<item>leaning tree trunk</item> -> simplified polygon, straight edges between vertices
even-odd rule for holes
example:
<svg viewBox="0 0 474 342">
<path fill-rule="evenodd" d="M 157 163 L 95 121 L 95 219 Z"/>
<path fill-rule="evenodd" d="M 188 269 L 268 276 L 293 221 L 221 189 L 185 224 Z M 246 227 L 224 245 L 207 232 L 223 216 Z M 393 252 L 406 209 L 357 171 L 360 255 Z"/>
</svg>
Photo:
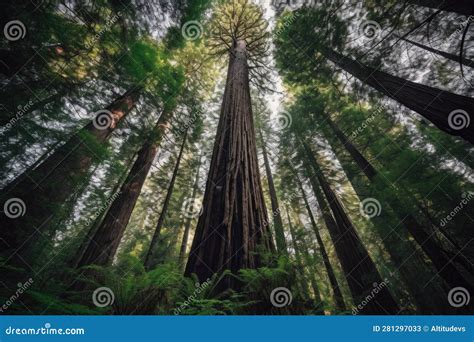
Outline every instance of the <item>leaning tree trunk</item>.
<svg viewBox="0 0 474 342">
<path fill-rule="evenodd" d="M 249 87 L 249 72 L 247 61 L 245 41 L 238 41 L 234 46 L 230 56 L 226 85 L 212 158 L 205 192 L 203 212 L 199 219 L 185 272 L 186 276 L 195 273 L 201 282 L 215 274 L 228 269 L 235 272 L 243 268 L 256 268 L 261 266 L 261 259 L 257 252 L 259 245 L 268 250 L 274 249 L 268 227 L 268 220 L 263 196 L 258 165 L 257 153 Z M 226 287 L 239 288 L 238 282 L 230 276 L 222 282 L 222 288 Z"/>
<path fill-rule="evenodd" d="M 110 207 L 110 204 L 94 221 L 90 226 L 85 236 L 80 238 L 80 245 L 75 254 L 68 263 L 69 267 L 73 268 L 77 268 L 87 248 L 101 224 Z M 132 157 L 128 162 L 125 170 L 120 177 L 114 186 L 114 187 L 109 198 L 111 198 L 117 194 L 119 194 L 119 191 L 125 180 L 128 175 L 128 172 L 131 168 L 137 154 L 138 153 L 134 153 Z"/>
<path fill-rule="evenodd" d="M 468 280 L 464 277 L 455 264 L 456 260 L 447 254 L 440 245 L 433 231 L 427 232 L 426 230 L 411 213 L 408 213 L 403 210 L 404 205 L 397 196 L 391 196 L 388 210 L 392 209 L 398 219 L 397 226 L 402 226 L 410 233 L 426 255 L 431 260 L 439 275 L 450 287 L 462 286 L 469 289 L 474 289 Z M 406 256 L 400 255 L 401 250 L 400 247 L 400 237 L 399 233 L 384 235 L 384 240 L 387 240 L 387 248 L 391 257 L 418 302 L 425 303 L 429 306 L 423 305 L 422 310 L 427 310 L 436 311 L 437 307 L 430 298 L 425 298 L 425 288 L 419 284 L 419 281 L 413 280 L 413 271 L 406 262 Z M 349 154 L 369 180 L 372 183 L 378 172 L 354 145 L 348 144 L 348 140 L 346 136 L 328 116 L 327 122 L 341 143 Z M 354 176 L 345 162 L 343 157 L 340 156 L 341 163 L 352 183 L 356 192 L 360 198 L 365 197 L 366 189 L 362 188 L 360 184 L 354 180 Z M 378 224 L 383 225 L 388 222 L 383 210 L 381 217 L 377 217 L 372 218 Z M 409 248 L 407 252 L 411 259 L 415 257 L 416 252 L 413 248 Z M 407 238 L 402 244 L 408 242 Z M 336 155 L 338 149 L 335 147 Z"/>
<path fill-rule="evenodd" d="M 474 6 L 472 0 L 408 0 L 408 2 L 415 5 L 420 6 L 436 9 L 462 14 L 468 16 L 474 14 Z"/>
<path fill-rule="evenodd" d="M 147 252 L 145 259 L 144 264 L 146 270 L 150 270 L 153 265 L 153 256 L 158 240 L 160 236 L 162 227 L 167 214 L 168 209 L 170 201 L 172 197 L 174 186 L 179 168 L 183 153 L 186 144 L 187 138 L 187 129 L 184 134 L 183 140 L 180 149 L 170 182 L 168 188 L 166 196 L 164 201 L 162 210 L 158 219 L 157 225 L 153 234 L 150 245 Z"/>
<path fill-rule="evenodd" d="M 446 91 L 407 80 L 361 64 L 339 53 L 329 49 L 324 48 L 320 50 L 324 56 L 343 69 L 357 78 L 362 82 L 418 113 L 431 122 L 440 129 L 452 135 L 459 136 L 468 141 L 474 144 L 474 124 L 472 124 L 474 112 L 474 99 L 469 97 L 459 95 Z"/>
<path fill-rule="evenodd" d="M 360 313 L 367 314 L 397 314 L 399 311 L 398 305 L 393 298 L 382 279 L 375 265 L 361 241 L 350 219 L 347 215 L 342 205 L 336 195 L 330 187 L 326 179 L 321 171 L 311 150 L 307 144 L 303 142 L 303 146 L 306 153 L 307 161 L 315 174 L 321 188 L 316 184 L 315 179 L 311 177 L 312 186 L 319 204 L 322 211 L 326 213 L 323 217 L 328 221 L 329 205 L 333 216 L 331 216 L 332 221 L 328 226 L 329 231 L 339 258 L 356 306 L 361 303 L 365 298 L 371 294 L 374 289 L 374 285 L 381 288 L 379 292 L 359 310 Z M 322 188 L 324 195 L 320 192 Z"/>
<path fill-rule="evenodd" d="M 27 262 L 31 259 L 32 249 L 39 238 L 45 234 L 52 235 L 56 229 L 58 221 L 67 214 L 58 209 L 71 197 L 73 189 L 87 173 L 95 157 L 93 151 L 95 145 L 104 144 L 118 125 L 131 110 L 139 98 L 139 89 L 134 89 L 121 96 L 104 110 L 99 112 L 95 119 L 78 132 L 43 161 L 39 166 L 23 177 L 19 177 L 17 182 L 12 183 L 2 190 L 1 199 L 2 207 L 6 208 L 8 200 L 23 206 L 23 216 L 13 217 L 6 212 L 0 216 L 0 226 L 9 228 L 0 230 L 0 240 L 3 246 L 1 253 L 9 258 L 15 253 L 15 259 L 23 259 L 20 263 Z"/>
<path fill-rule="evenodd" d="M 276 245 L 278 252 L 284 255 L 288 254 L 287 246 L 283 228 L 283 224 L 279 207 L 278 200 L 269 161 L 265 143 L 261 129 L 259 129 L 259 133 L 262 146 L 262 152 L 264 160 L 265 170 L 269 189 L 269 193 L 271 202 L 272 212 L 275 234 Z"/>
<path fill-rule="evenodd" d="M 138 155 L 129 173 L 120 190 L 119 195 L 114 200 L 97 230 L 88 244 L 87 248 L 78 264 L 78 267 L 91 264 L 102 265 L 108 265 L 112 260 L 116 252 L 140 193 L 143 185 L 158 151 L 158 147 L 166 130 L 169 117 L 168 112 L 163 112 L 160 116 L 150 138 L 147 139 L 141 149 L 139 150 Z"/>
<path fill-rule="evenodd" d="M 333 294 L 334 300 L 335 305 L 338 310 L 343 311 L 347 308 L 346 307 L 341 290 L 336 277 L 328 255 L 317 226 L 316 221 L 312 212 L 305 192 L 300 178 L 299 177 L 296 170 L 292 169 L 293 173 L 294 173 L 303 198 L 308 215 L 310 219 L 311 225 L 316 237 L 319 248 L 328 276 Z"/>
<path fill-rule="evenodd" d="M 192 219 L 192 215 L 189 213 L 186 214 L 186 207 L 185 209 L 185 214 L 186 218 L 182 241 L 181 243 L 179 256 L 178 263 L 179 267 L 184 271 L 185 265 L 185 258 L 188 242 L 191 225 Z M 202 156 L 200 155 L 198 160 L 198 164 L 194 183 L 190 202 L 193 207 L 195 202 L 198 189 L 199 179 L 199 175 L 201 164 L 201 160 Z"/>
<path fill-rule="evenodd" d="M 377 173 L 377 172 L 370 162 L 367 160 L 349 140 L 343 131 L 340 130 L 338 126 L 334 123 L 329 115 L 326 115 L 325 118 L 330 127 L 333 131 L 335 135 L 343 145 L 344 147 L 349 153 L 353 159 L 369 180 L 373 180 Z"/>
<path fill-rule="evenodd" d="M 461 61 L 460 56 L 459 56 L 439 50 L 416 42 L 403 37 L 398 37 L 400 36 L 395 35 L 396 37 L 405 41 L 409 43 L 427 51 L 438 55 L 455 62 L 457 63 L 461 62 L 464 65 L 470 67 L 474 67 L 474 60 L 463 58 Z"/>
</svg>

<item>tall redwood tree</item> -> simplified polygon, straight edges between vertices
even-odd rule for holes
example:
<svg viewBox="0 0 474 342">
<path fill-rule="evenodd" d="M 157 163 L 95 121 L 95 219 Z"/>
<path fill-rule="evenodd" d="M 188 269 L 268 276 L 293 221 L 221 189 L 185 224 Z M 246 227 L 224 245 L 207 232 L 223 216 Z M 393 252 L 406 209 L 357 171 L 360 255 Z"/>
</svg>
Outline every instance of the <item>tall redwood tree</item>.
<svg viewBox="0 0 474 342">
<path fill-rule="evenodd" d="M 220 6 L 215 15 L 213 32 L 216 38 L 211 44 L 216 53 L 229 53 L 229 61 L 226 84 L 212 157 L 205 191 L 203 211 L 199 219 L 187 264 L 185 274 L 189 275 L 195 273 L 201 281 L 227 269 L 236 272 L 243 268 L 258 268 L 263 262 L 257 252 L 259 248 L 274 250 L 268 231 L 268 219 L 264 202 L 258 166 L 256 142 L 249 86 L 249 60 L 256 63 L 268 50 L 266 39 L 265 25 L 260 8 L 246 1 L 236 1 Z M 227 277 L 221 286 L 226 287 L 237 288 L 239 284 L 231 277 Z"/>
</svg>

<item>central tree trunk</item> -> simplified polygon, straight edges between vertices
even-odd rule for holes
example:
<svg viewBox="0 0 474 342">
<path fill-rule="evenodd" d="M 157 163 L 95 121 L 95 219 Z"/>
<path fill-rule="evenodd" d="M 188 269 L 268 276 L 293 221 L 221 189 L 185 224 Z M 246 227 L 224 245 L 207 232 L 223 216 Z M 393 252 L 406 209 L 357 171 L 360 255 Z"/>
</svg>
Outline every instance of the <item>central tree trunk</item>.
<svg viewBox="0 0 474 342">
<path fill-rule="evenodd" d="M 201 281 L 227 269 L 236 272 L 243 268 L 257 268 L 261 266 L 261 258 L 257 252 L 259 246 L 266 250 L 274 250 L 268 228 L 268 220 L 262 190 L 258 165 L 254 126 L 249 87 L 249 74 L 245 42 L 237 41 L 231 51 L 226 85 L 205 193 L 203 212 L 199 219 L 185 272 L 186 276 L 195 273 Z M 238 288 L 239 284 L 231 276 L 223 280 L 222 288 Z"/>
</svg>

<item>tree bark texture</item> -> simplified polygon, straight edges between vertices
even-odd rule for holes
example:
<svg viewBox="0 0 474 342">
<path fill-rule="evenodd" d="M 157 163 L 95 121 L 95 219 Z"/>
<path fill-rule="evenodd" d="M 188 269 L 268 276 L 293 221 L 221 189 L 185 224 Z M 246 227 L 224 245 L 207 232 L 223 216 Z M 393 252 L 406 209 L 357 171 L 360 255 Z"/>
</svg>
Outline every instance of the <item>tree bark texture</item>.
<svg viewBox="0 0 474 342">
<path fill-rule="evenodd" d="M 236 272 L 243 268 L 258 268 L 261 264 L 261 257 L 256 253 L 259 245 L 268 250 L 274 249 L 268 227 L 268 220 L 263 195 L 258 165 L 256 143 L 249 87 L 249 78 L 245 42 L 239 41 L 234 46 L 230 56 L 226 85 L 212 158 L 205 192 L 203 212 L 199 218 L 185 273 L 187 275 L 195 273 L 201 282 L 226 269 Z M 221 287 L 235 288 L 240 285 L 229 276 Z"/>
</svg>

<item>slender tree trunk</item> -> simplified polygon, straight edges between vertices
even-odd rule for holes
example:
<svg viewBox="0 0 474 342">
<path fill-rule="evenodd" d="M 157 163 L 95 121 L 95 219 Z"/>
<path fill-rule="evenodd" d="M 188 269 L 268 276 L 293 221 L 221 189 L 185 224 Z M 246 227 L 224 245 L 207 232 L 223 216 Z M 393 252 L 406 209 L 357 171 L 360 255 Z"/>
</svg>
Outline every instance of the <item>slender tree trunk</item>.
<svg viewBox="0 0 474 342">
<path fill-rule="evenodd" d="M 398 38 L 418 47 L 430 52 L 441 56 L 454 62 L 459 63 L 461 60 L 459 56 L 436 49 L 416 42 L 403 37 L 398 37 L 400 36 L 394 35 Z M 474 61 L 470 59 L 464 58 L 462 60 L 462 64 L 469 67 L 474 67 Z"/>
<path fill-rule="evenodd" d="M 372 87 L 378 91 L 418 113 L 431 122 L 440 129 L 452 135 L 459 136 L 468 141 L 474 144 L 474 127 L 473 123 L 474 103 L 474 99 L 469 97 L 458 95 L 450 92 L 413 82 L 407 80 L 361 64 L 339 53 L 329 49 L 323 48 L 321 51 L 328 59 L 366 84 Z"/>
<path fill-rule="evenodd" d="M 296 170 L 292 170 L 296 177 L 305 205 L 308 215 L 310 219 L 311 225 L 315 234 L 319 248 L 328 276 L 331 286 L 335 305 L 338 310 L 343 311 L 347 308 L 346 307 L 341 290 L 336 277 L 328 255 L 324 245 L 315 220 L 314 216 L 312 212 L 305 192 L 300 178 L 299 177 Z"/>
<path fill-rule="evenodd" d="M 262 146 L 262 152 L 264 159 L 265 170 L 268 183 L 270 197 L 271 203 L 273 220 L 275 233 L 276 245 L 278 252 L 284 254 L 282 255 L 287 255 L 288 253 L 283 227 L 283 223 L 281 217 L 280 208 L 279 210 L 278 200 L 273 179 L 265 143 L 261 129 L 259 129 L 259 133 Z"/>
<path fill-rule="evenodd" d="M 256 252 L 259 245 L 268 250 L 274 249 L 268 227 L 268 220 L 262 190 L 258 166 L 257 153 L 249 87 L 249 74 L 245 42 L 240 40 L 235 45 L 231 54 L 220 118 L 205 192 L 203 213 L 199 218 L 185 273 L 187 275 L 195 273 L 202 282 L 214 274 L 228 269 L 235 272 L 243 268 L 258 268 L 261 264 L 261 258 Z M 222 288 L 227 287 L 239 288 L 239 284 L 231 276 L 223 281 Z"/>
<path fill-rule="evenodd" d="M 144 265 L 146 270 L 150 270 L 153 265 L 153 254 L 155 250 L 161 231 L 164 221 L 166 217 L 169 205 L 173 192 L 175 182 L 179 168 L 183 153 L 186 144 L 187 138 L 187 131 L 186 129 L 183 139 L 172 176 L 163 205 L 152 239 L 145 258 Z"/>
<path fill-rule="evenodd" d="M 349 140 L 346 136 L 332 120 L 329 115 L 326 115 L 327 121 L 336 136 L 340 141 L 356 163 L 359 167 L 362 170 L 369 180 L 373 180 L 377 173 L 375 169 L 372 165 L 358 150 Z"/>
<path fill-rule="evenodd" d="M 192 219 L 191 215 L 187 215 L 185 223 L 185 227 L 181 244 L 178 264 L 184 272 L 185 264 L 185 258 L 188 242 L 191 225 Z M 198 160 L 198 164 L 194 183 L 191 198 L 191 203 L 194 203 L 197 193 L 199 186 L 198 187 L 199 181 L 199 175 L 201 164 L 201 160 L 202 156 L 200 155 Z"/>
<path fill-rule="evenodd" d="M 87 173 L 94 159 L 94 145 L 105 143 L 117 126 L 131 110 L 139 98 L 139 89 L 135 89 L 124 94 L 105 109 L 111 114 L 101 115 L 96 119 L 92 121 L 55 151 L 25 177 L 19 177 L 19 182 L 14 182 L 2 190 L 0 203 L 4 206 L 6 201 L 13 199 L 24 204 L 23 216 L 12 218 L 3 213 L 0 217 L 0 226 L 9 228 L 0 230 L 0 240 L 3 246 L 2 251 L 8 258 L 13 256 L 28 267 L 28 261 L 31 257 L 32 247 L 43 234 L 52 235 L 57 228 L 57 223 L 67 214 L 58 209 L 72 195 L 71 191 Z"/>
<path fill-rule="evenodd" d="M 288 207 L 287 206 L 286 210 L 288 225 L 292 242 L 293 247 L 295 252 L 295 256 L 297 269 L 296 271 L 300 276 L 301 284 L 300 282 L 301 294 L 304 299 L 310 299 L 308 287 L 309 282 L 305 274 L 305 266 L 303 262 L 303 259 L 301 255 L 300 248 L 294 227 L 291 220 Z"/>
<path fill-rule="evenodd" d="M 347 215 L 342 205 L 330 187 L 321 171 L 311 150 L 307 144 L 303 142 L 303 146 L 306 153 L 307 161 L 314 172 L 321 188 L 316 184 L 315 179 L 311 177 L 312 186 L 326 222 L 338 256 L 339 258 L 356 306 L 360 304 L 365 298 L 371 294 L 374 289 L 374 285 L 381 287 L 380 291 L 369 301 L 365 301 L 367 304 L 362 307 L 359 312 L 365 314 L 396 314 L 399 310 L 398 306 L 386 286 L 380 286 L 382 279 L 376 267 L 362 243 L 351 221 Z M 330 214 L 328 204 L 331 209 L 332 215 L 330 220 L 329 218 Z"/>
<path fill-rule="evenodd" d="M 104 218 L 87 247 L 78 265 L 81 266 L 92 264 L 101 265 L 106 265 L 111 263 L 114 257 L 141 191 L 143 185 L 158 151 L 158 147 L 166 130 L 169 117 L 168 112 L 163 112 L 160 117 L 151 138 L 147 139 L 141 149 L 139 150 L 138 155 L 129 173 L 120 190 L 119 194 L 112 203 Z"/>
<path fill-rule="evenodd" d="M 431 261 L 439 274 L 450 287 L 462 286 L 469 289 L 474 289 L 468 280 L 464 277 L 455 264 L 456 259 L 449 256 L 440 245 L 433 231 L 427 232 L 426 230 L 411 213 L 406 213 L 403 209 L 404 206 L 398 197 L 390 196 L 390 206 L 385 211 L 392 209 L 398 220 L 397 224 L 402 226 L 410 233 L 426 255 Z M 405 241 L 400 241 L 399 233 L 385 235 L 384 238 L 387 242 L 386 245 L 391 257 L 417 301 L 424 304 L 419 308 L 423 310 L 437 311 L 436 305 L 424 294 L 427 290 L 412 276 L 420 277 L 420 274 L 414 275 L 412 268 L 406 261 L 407 254 L 410 258 L 415 258 L 416 252 L 413 248 L 405 249 L 400 249 L 400 243 L 404 243 L 407 248 L 408 237 Z M 345 134 L 338 128 L 336 124 L 329 119 L 328 122 L 331 128 L 349 154 L 371 182 L 378 172 L 352 144 L 349 148 Z M 356 192 L 360 198 L 365 197 L 366 189 L 362 188 L 358 182 L 354 180 L 354 176 L 345 162 L 343 157 L 339 156 L 342 164 Z M 373 218 L 377 224 L 383 225 L 387 223 L 389 219 L 382 212 L 382 216 Z M 373 171 L 369 173 L 365 171 L 369 169 Z M 405 255 L 401 254 L 405 250 Z M 336 155 L 338 153 L 335 147 Z"/>
<path fill-rule="evenodd" d="M 474 14 L 474 6 L 471 0 L 408 0 L 409 3 L 419 6 L 442 10 L 462 14 L 468 16 Z"/>
<path fill-rule="evenodd" d="M 69 264 L 71 268 L 77 268 L 84 254 L 92 240 L 96 231 L 97 231 L 111 206 L 109 205 L 106 210 L 105 210 L 95 219 L 93 223 L 90 227 L 87 233 L 82 240 L 79 248 L 74 256 L 68 264 Z M 128 172 L 131 168 L 134 160 L 137 155 L 135 152 L 131 159 L 127 164 L 126 169 L 120 177 L 118 181 L 111 192 L 111 197 L 119 193 L 119 191 L 125 180 L 128 175 Z"/>
</svg>

